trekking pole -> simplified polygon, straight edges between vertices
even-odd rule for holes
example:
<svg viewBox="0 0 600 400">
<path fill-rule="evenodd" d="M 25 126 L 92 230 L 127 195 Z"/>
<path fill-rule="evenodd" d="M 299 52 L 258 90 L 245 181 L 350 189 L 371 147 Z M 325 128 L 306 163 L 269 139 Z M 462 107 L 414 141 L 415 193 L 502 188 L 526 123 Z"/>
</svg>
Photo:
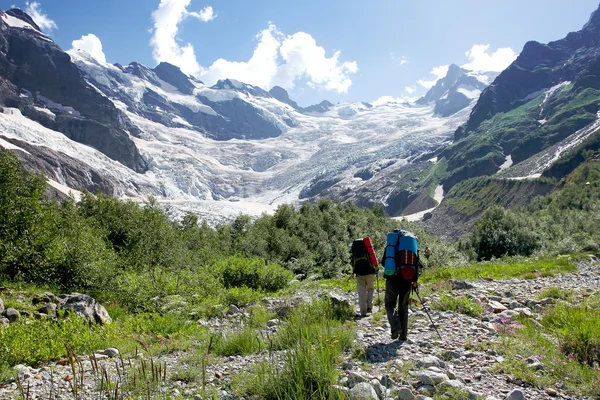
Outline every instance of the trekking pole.
<svg viewBox="0 0 600 400">
<path fill-rule="evenodd" d="M 377 288 L 378 300 L 378 304 L 379 312 L 381 311 L 381 307 L 380 290 L 378 276 L 378 270 L 376 273 Z"/>
<path fill-rule="evenodd" d="M 413 285 L 412 290 L 416 295 L 421 303 L 423 310 L 425 311 L 429 318 L 432 323 L 433 326 L 441 340 L 443 340 L 432 318 L 424 304 L 419 294 L 418 289 L 416 289 Z"/>
</svg>

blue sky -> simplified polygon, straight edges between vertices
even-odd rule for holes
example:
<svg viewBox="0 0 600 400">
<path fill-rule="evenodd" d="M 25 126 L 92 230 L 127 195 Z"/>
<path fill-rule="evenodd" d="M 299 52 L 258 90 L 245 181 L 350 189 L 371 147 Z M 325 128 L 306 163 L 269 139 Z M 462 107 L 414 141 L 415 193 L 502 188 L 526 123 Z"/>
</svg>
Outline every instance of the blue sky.
<svg viewBox="0 0 600 400">
<path fill-rule="evenodd" d="M 65 50 L 75 47 L 82 48 L 111 63 L 127 64 L 135 60 L 153 68 L 161 60 L 172 62 L 210 84 L 221 78 L 230 77 L 268 88 L 275 84 L 286 87 L 292 97 L 302 105 L 317 103 L 324 99 L 332 101 L 373 101 L 383 96 L 414 97 L 424 93 L 448 64 L 470 65 L 476 69 L 503 69 L 521 50 L 527 40 L 546 42 L 564 37 L 568 32 L 579 30 L 598 6 L 598 0 L 514 0 L 492 1 L 470 0 L 376 0 L 369 2 L 354 0 L 41 0 L 34 2 L 1 0 L 0 7 L 6 9 L 15 6 L 31 11 L 48 34 Z"/>
</svg>

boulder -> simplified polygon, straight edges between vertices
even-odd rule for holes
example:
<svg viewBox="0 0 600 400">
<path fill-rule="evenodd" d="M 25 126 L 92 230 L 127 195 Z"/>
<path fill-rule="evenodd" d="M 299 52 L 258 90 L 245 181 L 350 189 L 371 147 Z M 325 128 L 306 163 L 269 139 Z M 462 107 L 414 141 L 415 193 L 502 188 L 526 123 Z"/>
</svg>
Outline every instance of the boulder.
<svg viewBox="0 0 600 400">
<path fill-rule="evenodd" d="M 53 293 L 49 292 L 44 292 L 46 293 L 36 294 L 32 299 L 32 303 L 33 305 L 49 303 L 57 303 L 60 301 L 59 300 Z"/>
<path fill-rule="evenodd" d="M 229 313 L 232 314 L 236 314 L 240 313 L 240 309 L 235 305 L 231 304 L 229 307 Z"/>
<path fill-rule="evenodd" d="M 417 368 L 441 367 L 441 362 L 437 357 L 433 356 L 426 356 L 417 361 Z"/>
<path fill-rule="evenodd" d="M 437 385 L 443 382 L 448 381 L 447 375 L 429 370 L 425 370 L 415 374 L 415 378 L 421 382 L 426 385 Z"/>
<path fill-rule="evenodd" d="M 500 313 L 507 310 L 507 306 L 506 308 L 504 305 L 497 301 L 491 300 L 488 304 L 488 306 L 492 309 L 493 313 Z"/>
<path fill-rule="evenodd" d="M 368 383 L 364 382 L 359 383 L 352 388 L 349 393 L 349 398 L 352 400 L 380 400 L 374 388 Z"/>
<path fill-rule="evenodd" d="M 459 280 L 450 280 L 450 282 L 454 290 L 470 289 L 474 287 L 473 285 L 465 281 Z"/>
<path fill-rule="evenodd" d="M 416 397 L 409 388 L 405 387 L 401 387 L 398 393 L 398 400 L 416 400 Z"/>
<path fill-rule="evenodd" d="M 515 389 L 506 395 L 505 400 L 525 400 L 525 397 L 522 391 L 518 389 Z"/>
<path fill-rule="evenodd" d="M 106 324 L 111 323 L 112 319 L 106 309 L 93 298 L 87 295 L 76 293 L 67 295 L 63 295 L 60 303 L 59 308 L 66 311 L 73 311 L 77 315 L 91 322 Z"/>
<path fill-rule="evenodd" d="M 4 311 L 4 305 L 2 300 L 0 297 L 0 313 L 1 315 Z"/>
<path fill-rule="evenodd" d="M 105 355 L 111 358 L 115 358 L 115 357 L 119 356 L 119 350 L 115 348 L 108 348 L 100 352 L 98 352 Z"/>
<path fill-rule="evenodd" d="M 16 322 L 20 319 L 20 315 L 19 311 L 13 308 L 9 308 L 5 310 L 4 314 L 5 316 L 11 323 Z"/>
<path fill-rule="evenodd" d="M 7 327 L 9 324 L 9 320 L 7 318 L 1 317 L 0 318 L 0 328 Z"/>
<path fill-rule="evenodd" d="M 38 309 L 38 312 L 41 313 L 49 315 L 55 315 L 58 307 L 57 304 L 48 302 L 43 306 Z"/>
<path fill-rule="evenodd" d="M 329 297 L 333 304 L 336 305 L 349 308 L 353 306 L 352 305 L 349 300 L 340 295 L 333 293 L 329 293 Z"/>
</svg>

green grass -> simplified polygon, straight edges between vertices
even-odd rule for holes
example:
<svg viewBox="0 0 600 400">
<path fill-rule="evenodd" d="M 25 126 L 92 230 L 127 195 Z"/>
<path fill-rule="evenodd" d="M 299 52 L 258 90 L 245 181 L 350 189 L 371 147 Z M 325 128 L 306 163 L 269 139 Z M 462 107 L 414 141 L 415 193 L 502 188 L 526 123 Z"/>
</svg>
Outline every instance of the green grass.
<svg viewBox="0 0 600 400">
<path fill-rule="evenodd" d="M 546 289 L 545 289 L 540 292 L 536 295 L 536 298 L 541 300 L 542 299 L 549 298 L 556 299 L 569 300 L 573 297 L 574 291 L 571 289 L 566 289 L 559 287 L 551 287 Z"/>
<path fill-rule="evenodd" d="M 247 355 L 259 352 L 267 347 L 266 346 L 256 330 L 249 327 L 247 327 L 239 331 L 232 332 L 228 334 L 217 337 L 214 347 L 215 354 L 222 356 Z"/>
<path fill-rule="evenodd" d="M 458 313 L 464 314 L 470 316 L 474 318 L 480 318 L 484 308 L 467 297 L 453 297 L 446 295 L 442 295 L 440 299 L 432 302 L 431 305 L 432 308 L 444 311 L 452 311 Z"/>
<path fill-rule="evenodd" d="M 535 274 L 535 277 L 545 274 L 571 273 L 577 271 L 577 266 L 569 256 L 549 259 L 519 259 L 505 260 L 490 262 L 481 262 L 467 266 L 455 267 L 443 267 L 426 270 L 423 274 L 420 279 L 423 282 L 433 283 L 445 281 L 450 279 L 465 280 L 474 280 L 482 278 L 503 279 L 527 277 L 528 274 Z"/>
<path fill-rule="evenodd" d="M 6 368 L 19 364 L 37 366 L 43 363 L 67 356 L 65 345 L 68 344 L 76 355 L 87 355 L 105 347 L 116 347 L 126 356 L 143 347 L 147 348 L 150 354 L 165 353 L 189 349 L 195 339 L 204 335 L 204 330 L 195 324 L 186 324 L 185 321 L 171 315 L 146 315 L 129 315 L 108 325 L 90 325 L 81 318 L 71 315 L 61 318 L 56 321 L 31 319 L 11 324 L 6 329 L 0 329 L 0 358 L 3 362 L 0 366 L 0 376 L 6 376 Z"/>
<path fill-rule="evenodd" d="M 498 330 L 503 338 L 496 348 L 505 354 L 505 360 L 498 368 L 537 387 L 563 386 L 571 394 L 596 398 L 600 396 L 600 330 L 600 310 L 590 307 L 596 303 L 590 303 L 580 306 L 568 306 L 559 304 L 544 315 L 542 322 L 543 329 L 524 319 Z M 539 360 L 544 367 L 543 372 L 531 369 L 526 361 L 529 356 Z"/>
<path fill-rule="evenodd" d="M 340 399 L 345 398 L 343 394 L 332 388 L 337 382 L 339 371 L 337 366 L 343 359 L 342 354 L 351 347 L 354 339 L 353 328 L 345 321 L 348 316 L 347 310 L 339 309 L 327 299 L 318 299 L 313 304 L 300 306 L 292 312 L 270 345 L 275 349 L 287 349 L 281 361 L 270 361 L 258 364 L 250 372 L 238 375 L 234 378 L 233 385 L 234 390 L 239 396 L 269 399 L 312 399 L 317 398 Z"/>
</svg>

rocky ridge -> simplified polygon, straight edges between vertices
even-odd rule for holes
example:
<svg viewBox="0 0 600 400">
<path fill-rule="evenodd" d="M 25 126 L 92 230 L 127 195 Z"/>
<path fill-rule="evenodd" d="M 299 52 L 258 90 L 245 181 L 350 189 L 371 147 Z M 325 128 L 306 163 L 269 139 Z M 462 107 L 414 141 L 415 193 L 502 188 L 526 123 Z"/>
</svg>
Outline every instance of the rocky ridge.
<svg viewBox="0 0 600 400">
<path fill-rule="evenodd" d="M 422 309 L 411 305 L 409 339 L 404 342 L 391 340 L 387 323 L 380 314 L 356 320 L 356 344 L 367 358 L 360 360 L 347 353 L 341 366 L 343 375 L 337 386 L 352 399 L 390 400 L 395 399 L 430 399 L 434 393 L 451 388 L 459 389 L 470 399 L 583 399 L 562 392 L 561 388 L 534 388 L 503 373 L 492 372 L 492 368 L 503 361 L 502 355 L 477 344 L 498 340 L 497 327 L 520 313 L 536 318 L 547 307 L 552 306 L 553 299 L 535 299 L 537 293 L 551 287 L 578 287 L 577 297 L 597 296 L 600 285 L 600 265 L 595 258 L 590 262 L 580 262 L 578 272 L 558 276 L 525 280 L 513 279 L 498 281 L 481 280 L 472 282 L 454 281 L 452 296 L 466 296 L 486 306 L 481 320 L 448 311 L 428 310 L 443 337 L 440 341 Z M 70 398 L 71 367 L 61 361 L 38 368 L 16 366 L 23 385 L 28 385 L 34 399 L 52 389 L 58 398 Z M 223 357 L 207 367 L 208 386 L 216 389 L 221 399 L 237 399 L 230 389 L 231 377 L 259 362 L 269 359 L 276 362 L 282 354 L 270 354 L 266 351 L 255 355 Z M 114 358 L 118 355 L 118 349 L 100 349 L 92 358 L 85 356 L 80 359 L 86 375 L 85 386 L 81 392 L 92 397 L 94 389 L 93 363 L 103 366 L 112 374 L 116 375 Z M 243 309 L 231 307 L 227 318 L 198 321 L 209 328 L 218 331 L 239 329 L 247 315 Z M 198 386 L 175 380 L 165 382 L 163 390 L 167 396 L 200 399 Z M 280 311 L 295 304 L 310 301 L 320 290 L 296 294 L 292 300 L 265 299 L 265 305 Z M 159 356 L 156 361 L 165 364 L 170 372 L 186 367 L 186 352 Z M 355 292 L 336 293 L 326 291 L 335 301 L 346 301 L 356 305 Z M 14 383 L 0 388 L 0 399 L 13 398 L 19 391 Z M 277 332 L 280 320 L 271 320 L 265 329 L 271 334 Z M 537 360 L 532 359 L 529 366 L 537 371 L 545 367 Z M 433 301 L 437 295 L 433 293 L 425 302 Z"/>
</svg>

